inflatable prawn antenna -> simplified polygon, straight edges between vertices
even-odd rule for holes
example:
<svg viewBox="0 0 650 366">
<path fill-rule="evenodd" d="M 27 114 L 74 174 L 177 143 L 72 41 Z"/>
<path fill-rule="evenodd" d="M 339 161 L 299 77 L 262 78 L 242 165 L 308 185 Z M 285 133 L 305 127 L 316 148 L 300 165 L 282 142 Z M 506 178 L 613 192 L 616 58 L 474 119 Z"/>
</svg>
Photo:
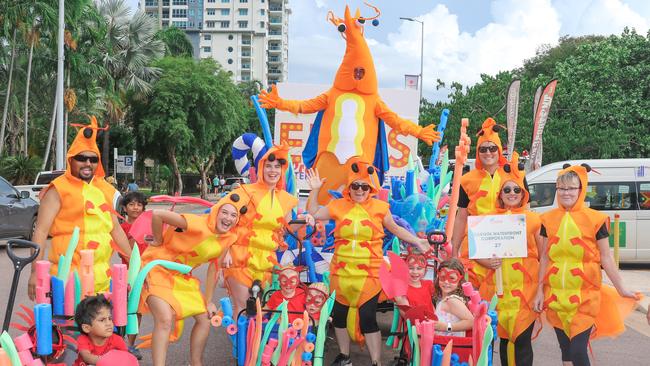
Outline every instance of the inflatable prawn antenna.
<svg viewBox="0 0 650 366">
<path fill-rule="evenodd" d="M 378 26 L 379 9 L 366 3 L 375 13 L 373 17 L 362 17 L 359 9 L 353 16 L 347 5 L 342 19 L 330 11 L 327 16 L 327 20 L 334 25 L 346 43 L 345 53 L 330 89 L 314 98 L 305 100 L 285 100 L 279 97 L 277 88 L 273 85 L 270 92 L 262 91 L 259 97 L 262 108 L 274 108 L 296 114 L 317 114 L 302 156 L 306 168 L 315 167 L 326 180 L 318 198 L 320 205 L 330 201 L 329 190 L 334 190 L 347 183 L 347 173 L 345 165 L 349 158 L 357 156 L 364 161 L 371 162 L 377 167 L 381 185 L 385 174 L 389 170 L 388 147 L 384 123 L 401 134 L 416 136 L 430 145 L 435 141 L 439 141 L 440 137 L 433 124 L 423 127 L 400 117 L 385 104 L 379 95 L 377 77 L 372 56 L 364 36 L 364 27 L 368 22 Z"/>
</svg>

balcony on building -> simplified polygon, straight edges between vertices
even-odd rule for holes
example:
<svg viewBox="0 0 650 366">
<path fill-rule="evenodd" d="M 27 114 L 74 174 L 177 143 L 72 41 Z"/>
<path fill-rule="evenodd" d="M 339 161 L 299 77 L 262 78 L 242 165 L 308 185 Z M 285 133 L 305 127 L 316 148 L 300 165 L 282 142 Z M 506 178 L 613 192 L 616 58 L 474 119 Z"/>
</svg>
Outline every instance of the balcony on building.
<svg viewBox="0 0 650 366">
<path fill-rule="evenodd" d="M 268 63 L 270 64 L 274 64 L 281 63 L 282 61 L 281 57 L 277 55 L 273 55 L 268 57 Z"/>
<path fill-rule="evenodd" d="M 157 7 L 158 5 L 158 0 L 146 0 L 145 3 L 145 7 Z"/>
<path fill-rule="evenodd" d="M 252 54 L 250 50 L 242 50 L 240 56 L 242 58 L 250 58 Z"/>
<path fill-rule="evenodd" d="M 278 69 L 269 69 L 268 72 L 268 74 L 273 75 L 281 75 L 282 73 L 282 71 Z"/>
<path fill-rule="evenodd" d="M 282 17 L 276 16 L 274 16 L 269 18 L 269 23 L 272 24 L 282 24 Z"/>
<path fill-rule="evenodd" d="M 269 53 L 281 53 L 282 49 L 281 45 L 279 44 L 270 43 L 268 47 Z"/>
<path fill-rule="evenodd" d="M 241 69 L 244 70 L 250 70 L 251 68 L 251 64 L 249 63 L 242 63 L 241 65 Z"/>
<path fill-rule="evenodd" d="M 170 0 L 162 0 L 162 6 L 165 7 L 169 7 L 170 5 Z"/>
<path fill-rule="evenodd" d="M 246 38 L 242 37 L 241 40 L 241 44 L 242 48 L 250 48 L 252 43 L 252 42 L 251 38 Z"/>
</svg>

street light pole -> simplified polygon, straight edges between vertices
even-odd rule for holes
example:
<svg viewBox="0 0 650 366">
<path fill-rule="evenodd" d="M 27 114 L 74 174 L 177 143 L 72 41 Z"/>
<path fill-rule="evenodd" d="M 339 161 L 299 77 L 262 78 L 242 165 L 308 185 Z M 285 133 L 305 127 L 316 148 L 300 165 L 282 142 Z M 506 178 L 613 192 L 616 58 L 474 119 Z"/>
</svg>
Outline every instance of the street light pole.
<svg viewBox="0 0 650 366">
<path fill-rule="evenodd" d="M 56 92 L 58 100 L 56 114 L 56 119 L 57 123 L 56 127 L 55 166 L 57 170 L 61 170 L 65 169 L 65 159 L 64 159 L 67 147 L 64 142 L 65 141 L 64 134 L 66 129 L 64 125 L 63 116 L 64 118 L 63 107 L 64 103 L 63 96 L 63 84 L 64 46 L 64 0 L 59 0 L 58 17 L 57 48 L 57 81 Z"/>
<path fill-rule="evenodd" d="M 420 23 L 421 27 L 421 52 L 420 59 L 421 63 L 420 70 L 420 81 L 419 79 L 420 85 L 420 103 L 421 103 L 423 91 L 423 56 L 424 34 L 424 22 L 413 18 L 404 17 L 400 17 L 400 19 L 408 21 Z"/>
</svg>

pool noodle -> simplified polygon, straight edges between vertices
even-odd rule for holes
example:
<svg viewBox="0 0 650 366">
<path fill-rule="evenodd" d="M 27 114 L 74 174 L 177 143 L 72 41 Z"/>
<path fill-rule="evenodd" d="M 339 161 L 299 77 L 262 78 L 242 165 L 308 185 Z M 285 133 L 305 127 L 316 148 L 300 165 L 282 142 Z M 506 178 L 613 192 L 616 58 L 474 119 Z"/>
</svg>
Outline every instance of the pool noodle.
<svg viewBox="0 0 650 366">
<path fill-rule="evenodd" d="M 52 308 L 51 304 L 37 304 L 34 308 L 37 344 L 36 353 L 41 356 L 46 356 L 52 354 Z"/>
</svg>

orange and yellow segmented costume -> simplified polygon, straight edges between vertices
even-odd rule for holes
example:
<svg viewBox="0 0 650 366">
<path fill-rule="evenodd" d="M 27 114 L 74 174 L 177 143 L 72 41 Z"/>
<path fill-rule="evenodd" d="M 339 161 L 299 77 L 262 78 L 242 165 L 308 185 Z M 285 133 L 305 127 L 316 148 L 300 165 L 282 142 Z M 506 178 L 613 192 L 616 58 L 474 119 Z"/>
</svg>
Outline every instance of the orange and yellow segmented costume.
<svg viewBox="0 0 650 366">
<path fill-rule="evenodd" d="M 524 172 L 519 170 L 518 165 L 519 155 L 514 151 L 510 164 L 503 169 L 509 172 L 504 172 L 499 190 L 503 188 L 506 182 L 514 181 L 522 190 L 523 195 L 520 208 L 505 209 L 499 207 L 491 214 L 524 214 L 526 221 L 526 231 L 527 257 L 521 258 L 502 258 L 502 267 L 503 295 L 499 296 L 497 306 L 498 322 L 497 329 L 499 337 L 510 341 L 508 345 L 508 358 L 510 366 L 515 364 L 514 353 L 514 343 L 521 333 L 527 329 L 536 319 L 538 315 L 533 309 L 533 302 L 538 288 L 539 266 L 539 256 L 536 236 L 540 233 L 541 221 L 539 214 L 527 210 L 526 207 L 529 201 L 529 194 L 524 185 Z M 482 299 L 490 299 L 496 293 L 495 270 L 488 270 L 486 277 L 479 288 Z"/>
<path fill-rule="evenodd" d="M 65 173 L 51 182 L 45 191 L 54 187 L 60 198 L 61 206 L 53 222 L 49 233 L 52 237 L 51 248 L 48 255 L 48 260 L 52 263 L 51 272 L 54 276 L 58 270 L 59 257 L 65 254 L 75 227 L 79 227 L 80 231 L 79 240 L 72 261 L 72 268 L 78 268 L 80 261 L 80 250 L 90 249 L 94 251 L 94 275 L 96 292 L 103 292 L 109 290 L 110 261 L 114 245 L 111 233 L 113 226 L 112 216 L 115 212 L 114 203 L 119 195 L 115 188 L 104 180 L 105 174 L 100 160 L 95 171 L 93 179 L 88 183 L 72 175 L 69 160 L 74 156 L 84 152 L 93 152 L 99 157 L 101 156 L 96 143 L 97 132 L 99 128 L 95 117 L 91 117 L 90 125 L 81 127 L 67 153 L 68 165 Z"/>
<path fill-rule="evenodd" d="M 246 184 L 233 191 L 241 196 L 243 200 L 249 203 L 247 212 L 241 217 L 236 230 L 238 239 L 231 247 L 232 264 L 229 269 L 224 269 L 224 277 L 233 278 L 246 287 L 251 287 L 253 280 L 261 280 L 264 287 L 271 284 L 273 266 L 278 264 L 276 251 L 280 246 L 284 246 L 283 237 L 283 229 L 286 224 L 285 218 L 298 203 L 298 199 L 282 189 L 284 182 L 280 180 L 275 188 L 270 188 L 264 181 L 264 164 L 272 153 L 276 159 L 283 159 L 288 162 L 288 146 L 276 146 L 269 149 L 265 155 L 258 161 L 258 182 L 251 184 Z M 286 172 L 287 166 L 285 163 L 282 167 L 282 177 Z"/>
<path fill-rule="evenodd" d="M 502 154 L 502 147 L 498 132 L 499 127 L 492 118 L 488 118 L 483 122 L 482 127 L 478 134 L 478 138 L 476 146 L 476 152 L 475 169 L 466 174 L 461 177 L 461 185 L 470 200 L 467 208 L 468 216 L 484 215 L 493 212 L 496 208 L 497 196 L 503 181 L 503 171 L 501 167 L 492 175 L 483 169 L 478 150 L 481 144 L 488 141 L 493 143 L 498 147 L 499 161 L 499 165 L 502 166 L 506 163 L 506 159 Z M 469 278 L 473 285 L 478 288 L 486 274 L 486 269 L 477 263 L 473 262 L 468 270 Z M 460 250 L 460 258 L 464 259 L 464 263 L 467 263 L 467 259 L 469 255 L 468 248 L 468 244 L 467 231 L 465 231 Z"/>
<path fill-rule="evenodd" d="M 284 100 L 279 97 L 274 85 L 270 93 L 263 91 L 259 98 L 264 108 L 275 108 L 297 114 L 307 114 L 321 112 L 317 117 L 303 154 L 304 163 L 308 168 L 315 167 L 326 180 L 318 196 L 318 203 L 323 205 L 330 201 L 328 190 L 337 189 L 348 181 L 344 165 L 349 158 L 356 156 L 367 162 L 373 162 L 380 170 L 381 175 L 389 169 L 386 139 L 383 122 L 400 133 L 416 136 L 430 144 L 440 139 L 434 125 L 423 127 L 400 117 L 384 103 L 378 93 L 378 84 L 373 59 L 363 34 L 363 25 L 379 16 L 379 9 L 372 7 L 378 14 L 372 18 L 363 18 L 358 10 L 353 17 L 346 5 L 344 18 L 337 18 L 331 11 L 328 15 L 328 20 L 338 28 L 346 42 L 346 51 L 338 70 L 332 87 L 328 91 L 310 100 Z"/>
<path fill-rule="evenodd" d="M 601 308 L 601 280 L 600 252 L 597 245 L 596 233 L 603 224 L 609 225 L 609 216 L 584 206 L 584 200 L 588 183 L 586 169 L 581 166 L 572 166 L 560 171 L 561 175 L 573 170 L 580 177 L 581 189 L 580 194 L 575 205 L 569 210 L 559 207 L 543 214 L 542 221 L 547 233 L 549 262 L 544 279 L 545 301 L 547 308 L 547 318 L 554 327 L 561 329 L 571 338 L 593 326 L 597 315 Z"/>
<path fill-rule="evenodd" d="M 381 292 L 381 284 L 379 280 L 379 269 L 383 260 L 382 240 L 384 236 L 383 223 L 383 218 L 389 211 L 389 203 L 370 197 L 362 203 L 353 202 L 349 197 L 349 187 L 343 191 L 344 198 L 333 200 L 326 206 L 330 216 L 335 222 L 334 237 L 334 254 L 330 263 L 331 289 L 336 291 L 336 301 L 349 307 L 347 323 L 348 332 L 353 340 L 360 342 L 363 338 L 360 330 L 358 308 Z M 354 157 L 345 164 L 349 173 L 348 184 L 360 180 L 367 182 L 371 187 L 371 195 L 377 194 L 377 180 L 373 173 L 368 174 L 369 165 Z M 354 172 L 350 170 L 351 164 L 356 164 L 358 172 Z"/>
</svg>

